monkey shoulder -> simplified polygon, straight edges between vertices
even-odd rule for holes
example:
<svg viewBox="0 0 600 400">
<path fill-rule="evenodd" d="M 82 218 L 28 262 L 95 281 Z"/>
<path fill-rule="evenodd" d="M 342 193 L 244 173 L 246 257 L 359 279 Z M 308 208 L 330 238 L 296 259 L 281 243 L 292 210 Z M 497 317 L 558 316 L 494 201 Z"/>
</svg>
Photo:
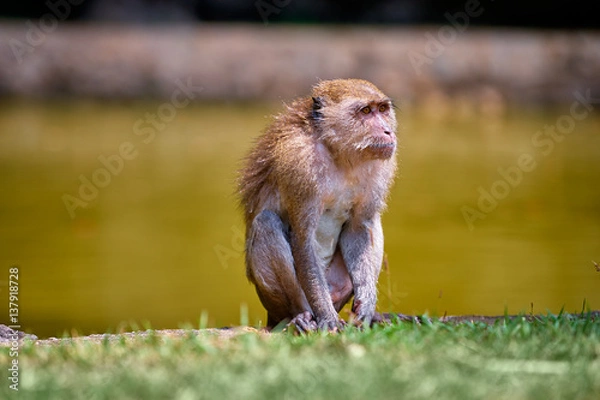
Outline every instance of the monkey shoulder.
<svg viewBox="0 0 600 400">
<path fill-rule="evenodd" d="M 280 136 L 273 154 L 273 160 L 274 174 L 288 182 L 299 183 L 315 183 L 321 173 L 322 156 L 317 149 L 317 144 L 313 137 L 293 131 Z"/>
</svg>

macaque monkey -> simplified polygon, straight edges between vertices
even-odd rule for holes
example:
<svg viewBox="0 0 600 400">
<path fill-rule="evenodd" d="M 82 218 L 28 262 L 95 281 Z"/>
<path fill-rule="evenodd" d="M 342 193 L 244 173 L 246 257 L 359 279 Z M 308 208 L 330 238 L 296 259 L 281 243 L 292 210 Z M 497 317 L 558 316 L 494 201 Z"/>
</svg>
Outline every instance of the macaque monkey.
<svg viewBox="0 0 600 400">
<path fill-rule="evenodd" d="M 268 313 L 267 325 L 270 329 L 283 321 L 289 321 L 301 331 L 321 329 L 335 331 L 345 324 L 337 314 L 354 295 L 352 311 L 359 323 L 368 324 L 381 318 L 375 311 L 377 298 L 376 286 L 382 263 L 384 239 L 380 217 L 396 168 L 396 117 L 392 100 L 370 82 L 358 79 L 338 79 L 318 82 L 313 88 L 311 96 L 297 99 L 273 120 L 247 157 L 239 178 L 239 190 L 246 223 L 246 273 Z"/>
</svg>

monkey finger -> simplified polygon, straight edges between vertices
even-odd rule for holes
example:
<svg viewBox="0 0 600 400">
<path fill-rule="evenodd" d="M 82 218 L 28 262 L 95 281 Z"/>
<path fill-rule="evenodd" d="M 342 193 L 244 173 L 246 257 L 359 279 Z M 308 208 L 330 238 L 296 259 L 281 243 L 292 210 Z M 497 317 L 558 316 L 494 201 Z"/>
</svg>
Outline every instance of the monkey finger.
<svg viewBox="0 0 600 400">
<path fill-rule="evenodd" d="M 324 319 L 318 323 L 318 329 L 324 331 L 328 331 L 334 333 L 340 332 L 344 327 L 345 327 L 346 323 L 344 320 L 337 318 L 333 319 Z"/>
<path fill-rule="evenodd" d="M 402 322 L 411 322 L 419 324 L 418 318 L 408 315 L 400 313 L 383 313 L 382 316 L 385 322 L 399 321 Z"/>
<path fill-rule="evenodd" d="M 349 323 L 353 325 L 358 327 L 362 327 L 367 326 L 372 327 L 376 324 L 382 324 L 389 323 L 390 319 L 378 312 L 374 312 L 371 316 L 352 313 L 350 319 Z"/>
<path fill-rule="evenodd" d="M 300 333 L 305 333 L 317 330 L 317 324 L 313 317 L 311 313 L 306 311 L 299 314 L 295 317 L 289 322 L 288 327 L 294 327 Z"/>
</svg>

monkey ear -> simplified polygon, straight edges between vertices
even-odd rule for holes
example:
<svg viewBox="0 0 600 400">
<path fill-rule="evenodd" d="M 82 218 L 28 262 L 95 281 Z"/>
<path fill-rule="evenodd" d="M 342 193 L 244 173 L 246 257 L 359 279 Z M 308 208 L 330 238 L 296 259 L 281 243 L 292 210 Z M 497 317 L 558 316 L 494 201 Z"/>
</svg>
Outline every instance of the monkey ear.
<svg viewBox="0 0 600 400">
<path fill-rule="evenodd" d="M 312 97 L 313 102 L 312 109 L 312 115 L 313 119 L 317 120 L 322 119 L 323 115 L 320 111 L 322 109 L 323 105 L 323 98 L 319 96 L 320 97 Z"/>
</svg>

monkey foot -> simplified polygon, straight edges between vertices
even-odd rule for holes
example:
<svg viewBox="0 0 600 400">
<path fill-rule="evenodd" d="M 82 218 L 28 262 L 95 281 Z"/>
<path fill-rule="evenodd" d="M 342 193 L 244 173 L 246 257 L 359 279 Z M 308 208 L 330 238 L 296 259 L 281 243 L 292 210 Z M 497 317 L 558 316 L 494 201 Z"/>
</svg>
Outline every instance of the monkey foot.
<svg viewBox="0 0 600 400">
<path fill-rule="evenodd" d="M 391 321 L 393 319 L 404 322 L 412 322 L 418 324 L 420 324 L 419 318 L 417 317 L 410 316 L 405 314 L 397 313 L 393 313 L 395 314 L 384 314 L 384 318 L 385 317 L 387 321 Z"/>
<path fill-rule="evenodd" d="M 366 325 L 364 322 L 368 320 L 368 326 L 372 326 L 376 324 L 383 324 L 391 322 L 390 318 L 385 315 L 381 314 L 382 313 L 375 312 L 370 319 L 367 319 L 366 317 L 355 314 L 357 313 L 352 313 L 350 319 L 350 324 L 360 327 Z"/>
<path fill-rule="evenodd" d="M 300 333 L 304 333 L 317 330 L 318 326 L 313 316 L 308 310 L 299 314 L 290 321 L 287 326 L 288 330 L 291 327 L 296 329 Z"/>
<path fill-rule="evenodd" d="M 320 330 L 327 331 L 335 333 L 339 332 L 346 326 L 346 322 L 341 319 L 337 318 L 335 319 L 329 320 L 325 320 L 321 321 L 318 325 L 318 329 Z"/>
<path fill-rule="evenodd" d="M 294 330 L 299 333 L 306 333 L 311 331 L 322 330 L 326 330 L 332 332 L 339 332 L 346 325 L 345 321 L 340 319 L 331 321 L 322 321 L 318 324 L 313 315 L 310 312 L 306 311 L 299 314 L 290 321 L 287 325 L 286 329 Z"/>
</svg>

